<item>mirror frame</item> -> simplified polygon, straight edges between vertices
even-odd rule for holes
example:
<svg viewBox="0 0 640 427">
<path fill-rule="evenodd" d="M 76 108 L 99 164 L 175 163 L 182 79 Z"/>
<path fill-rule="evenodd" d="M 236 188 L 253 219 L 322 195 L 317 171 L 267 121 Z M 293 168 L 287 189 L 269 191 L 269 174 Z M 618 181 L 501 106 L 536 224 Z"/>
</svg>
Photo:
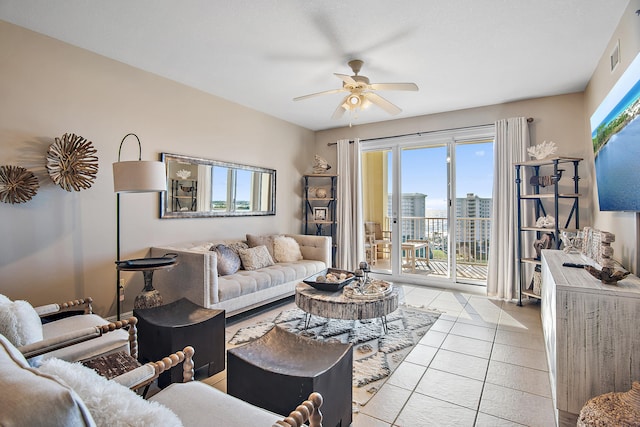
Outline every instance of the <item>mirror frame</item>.
<svg viewBox="0 0 640 427">
<path fill-rule="evenodd" d="M 161 160 L 165 165 L 166 170 L 167 190 L 160 195 L 160 218 L 164 219 L 181 218 L 222 217 L 257 216 L 271 216 L 276 214 L 276 170 L 267 168 L 253 166 L 189 156 L 162 152 L 160 156 Z M 270 203 L 271 209 L 267 211 L 165 211 L 169 204 L 170 190 L 169 161 L 187 162 L 192 164 L 217 166 L 262 173 L 268 173 L 271 177 L 271 183 L 270 188 L 271 198 Z"/>
</svg>

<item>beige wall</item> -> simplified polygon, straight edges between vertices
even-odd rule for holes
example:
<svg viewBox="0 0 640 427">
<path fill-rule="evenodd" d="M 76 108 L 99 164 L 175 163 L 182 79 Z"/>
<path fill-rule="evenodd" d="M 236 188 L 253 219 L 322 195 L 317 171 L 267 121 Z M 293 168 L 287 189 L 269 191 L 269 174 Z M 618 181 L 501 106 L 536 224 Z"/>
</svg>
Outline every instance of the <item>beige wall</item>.
<svg viewBox="0 0 640 427">
<path fill-rule="evenodd" d="M 612 36 L 585 92 L 585 106 L 586 138 L 590 139 L 590 129 L 589 120 L 591 116 L 630 64 L 640 52 L 640 18 L 635 12 L 640 9 L 640 0 L 632 0 L 625 11 L 620 23 Z M 612 245 L 614 249 L 614 258 L 620 261 L 625 267 L 631 269 L 636 275 L 640 270 L 640 261 L 638 255 L 638 248 L 640 228 L 638 224 L 639 213 L 623 212 L 601 212 L 598 206 L 597 185 L 590 188 L 594 202 L 594 227 L 612 232 L 616 235 L 616 242 Z M 610 55 L 619 40 L 620 46 L 620 62 L 614 70 L 610 70 Z M 593 159 L 593 152 L 589 150 L 588 156 L 591 173 L 595 174 Z"/>
<path fill-rule="evenodd" d="M 149 246 L 189 240 L 242 237 L 246 232 L 300 232 L 301 174 L 308 173 L 313 157 L 313 132 L 86 51 L 0 21 L 0 165 L 19 165 L 36 172 L 41 186 L 37 195 L 28 203 L 13 205 L 0 203 L 0 293 L 39 304 L 91 295 L 94 299 L 96 311 L 101 315 L 115 314 L 116 197 L 113 191 L 111 164 L 117 160 L 118 146 L 125 133 L 134 132 L 141 138 L 144 160 L 158 159 L 160 152 L 184 154 L 277 169 L 277 215 L 268 217 L 190 219 L 160 219 L 158 194 L 122 194 L 122 258 L 143 257 Z M 45 169 L 45 153 L 54 139 L 70 131 L 91 140 L 98 152 L 100 170 L 91 189 L 69 193 L 51 183 Z M 122 273 L 128 285 L 124 310 L 131 310 L 133 298 L 142 288 L 142 273 Z M 130 137 L 123 148 L 123 159 L 134 160 L 138 154 L 135 139 Z"/>
<path fill-rule="evenodd" d="M 510 103 L 391 121 L 380 123 L 333 129 L 315 133 L 317 150 L 333 164 L 337 163 L 335 146 L 327 146 L 328 143 L 340 139 L 350 139 L 357 138 L 364 139 L 413 133 L 482 125 L 494 123 L 497 119 L 521 116 L 534 118 L 534 122 L 530 124 L 531 141 L 536 144 L 545 141 L 553 141 L 559 146 L 558 155 L 585 158 L 591 142 L 585 139 L 585 124 L 583 114 L 583 93 L 534 99 Z M 580 216 L 581 225 L 591 224 L 591 195 L 589 189 L 592 184 L 592 174 L 582 161 L 580 172 L 580 191 L 587 196 L 580 201 Z M 564 180 L 563 185 L 572 185 L 572 181 Z"/>
</svg>

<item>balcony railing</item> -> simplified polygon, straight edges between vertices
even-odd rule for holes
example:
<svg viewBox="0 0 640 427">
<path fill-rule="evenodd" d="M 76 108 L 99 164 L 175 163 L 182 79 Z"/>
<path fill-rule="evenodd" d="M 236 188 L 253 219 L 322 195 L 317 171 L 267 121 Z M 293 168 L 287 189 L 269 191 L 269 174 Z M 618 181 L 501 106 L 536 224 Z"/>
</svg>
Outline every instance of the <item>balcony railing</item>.
<svg viewBox="0 0 640 427">
<path fill-rule="evenodd" d="M 489 218 L 466 217 L 456 219 L 456 235 L 452 246 L 455 251 L 458 278 L 465 278 L 482 281 L 486 281 L 491 229 L 491 222 Z M 429 242 L 428 248 L 418 250 L 416 254 L 416 268 L 419 273 L 420 268 L 429 270 L 430 274 L 448 276 L 448 257 L 450 234 L 448 218 L 420 217 L 403 217 L 401 226 L 402 242 L 425 240 Z M 385 230 L 390 230 L 390 222 L 388 218 L 385 222 Z"/>
</svg>

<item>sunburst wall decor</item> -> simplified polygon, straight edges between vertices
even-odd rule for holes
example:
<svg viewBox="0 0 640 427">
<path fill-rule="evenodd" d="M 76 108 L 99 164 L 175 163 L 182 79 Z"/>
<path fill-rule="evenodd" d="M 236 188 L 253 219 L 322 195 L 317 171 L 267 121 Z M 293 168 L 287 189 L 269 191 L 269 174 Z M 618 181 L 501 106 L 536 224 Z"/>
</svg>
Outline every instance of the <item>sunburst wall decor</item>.
<svg viewBox="0 0 640 427">
<path fill-rule="evenodd" d="M 38 180 L 33 173 L 22 167 L 8 165 L 0 166 L 0 202 L 15 204 L 27 202 L 36 194 L 39 187 Z"/>
<path fill-rule="evenodd" d="M 92 143 L 85 138 L 72 134 L 65 134 L 60 138 L 55 138 L 55 142 L 49 148 L 47 154 L 47 161 L 46 168 L 52 180 L 62 188 L 68 191 L 77 191 L 90 188 L 96 177 L 98 170 L 98 157 L 96 156 L 97 150 L 93 147 Z"/>
</svg>

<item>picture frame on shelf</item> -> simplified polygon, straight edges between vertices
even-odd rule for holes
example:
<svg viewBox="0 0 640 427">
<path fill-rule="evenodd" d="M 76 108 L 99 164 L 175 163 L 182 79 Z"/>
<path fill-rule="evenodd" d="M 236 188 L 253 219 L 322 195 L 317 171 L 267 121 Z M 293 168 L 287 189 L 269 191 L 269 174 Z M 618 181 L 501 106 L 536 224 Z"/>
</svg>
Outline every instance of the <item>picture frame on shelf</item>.
<svg viewBox="0 0 640 427">
<path fill-rule="evenodd" d="M 314 221 L 327 221 L 328 219 L 328 208 L 326 207 L 314 207 L 313 210 L 313 217 Z"/>
</svg>

